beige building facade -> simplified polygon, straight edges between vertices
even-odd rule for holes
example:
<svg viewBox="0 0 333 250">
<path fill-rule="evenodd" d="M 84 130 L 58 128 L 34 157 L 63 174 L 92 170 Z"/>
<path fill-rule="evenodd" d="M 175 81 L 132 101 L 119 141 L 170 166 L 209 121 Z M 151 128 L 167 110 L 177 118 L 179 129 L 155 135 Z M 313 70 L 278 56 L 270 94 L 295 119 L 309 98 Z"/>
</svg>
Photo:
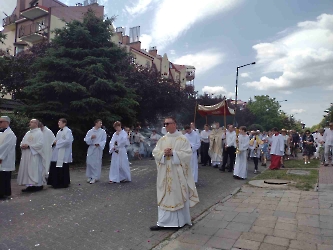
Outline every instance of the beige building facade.
<svg viewBox="0 0 333 250">
<path fill-rule="evenodd" d="M 25 49 L 43 41 L 51 41 L 54 36 L 53 30 L 57 28 L 61 28 L 65 26 L 66 22 L 69 22 L 73 20 L 82 20 L 85 12 L 86 13 L 90 7 L 92 8 L 98 17 L 103 17 L 104 13 L 104 6 L 99 6 L 96 0 L 92 0 L 86 1 L 86 4 L 77 4 L 77 6 L 68 6 L 57 0 L 17 0 L 16 6 L 12 14 L 3 19 L 3 29 L 2 33 L 6 34 L 5 44 L 0 44 L 0 48 L 6 51 L 11 55 L 15 55 Z"/>
<path fill-rule="evenodd" d="M 141 48 L 141 43 L 138 39 L 138 36 L 136 39 L 125 34 L 125 29 L 120 27 L 115 29 L 113 34 L 112 41 L 120 46 L 125 48 L 129 52 L 133 53 L 133 63 L 136 63 L 138 65 L 149 68 L 154 68 L 160 73 L 162 77 L 170 79 L 180 84 L 181 87 L 184 88 L 187 82 L 193 82 L 195 78 L 195 67 L 188 65 L 183 65 L 175 64 L 169 61 L 167 54 L 162 55 L 164 56 L 159 55 L 156 47 L 152 47 L 147 51 Z"/>
</svg>

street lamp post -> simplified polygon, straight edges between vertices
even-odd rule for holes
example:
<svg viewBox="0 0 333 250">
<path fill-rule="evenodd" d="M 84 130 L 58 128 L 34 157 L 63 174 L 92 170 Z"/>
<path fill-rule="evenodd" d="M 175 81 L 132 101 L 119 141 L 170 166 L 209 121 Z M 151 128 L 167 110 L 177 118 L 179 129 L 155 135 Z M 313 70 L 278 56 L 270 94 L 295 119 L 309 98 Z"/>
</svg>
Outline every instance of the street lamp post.
<svg viewBox="0 0 333 250">
<path fill-rule="evenodd" d="M 245 67 L 246 66 L 255 64 L 255 62 L 251 62 L 253 63 L 245 64 L 247 65 L 238 66 L 236 72 L 236 81 L 235 96 L 235 106 L 234 121 L 234 126 L 237 127 L 238 127 L 236 123 L 236 116 L 237 106 L 238 90 L 238 72 L 239 68 Z"/>
</svg>

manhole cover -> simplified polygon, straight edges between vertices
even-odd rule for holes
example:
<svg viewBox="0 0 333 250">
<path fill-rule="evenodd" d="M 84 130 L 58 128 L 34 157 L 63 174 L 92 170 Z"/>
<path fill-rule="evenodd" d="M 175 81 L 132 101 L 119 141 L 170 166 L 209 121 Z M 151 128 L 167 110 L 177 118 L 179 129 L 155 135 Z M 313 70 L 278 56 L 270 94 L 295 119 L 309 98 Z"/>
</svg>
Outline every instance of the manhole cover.
<svg viewBox="0 0 333 250">
<path fill-rule="evenodd" d="M 288 169 L 287 174 L 302 175 L 302 176 L 306 175 L 310 175 L 310 171 L 300 170 L 289 170 Z"/>
<path fill-rule="evenodd" d="M 291 182 L 287 180 L 271 179 L 267 179 L 269 180 L 264 180 L 264 183 L 274 185 L 282 185 L 290 183 Z"/>
</svg>

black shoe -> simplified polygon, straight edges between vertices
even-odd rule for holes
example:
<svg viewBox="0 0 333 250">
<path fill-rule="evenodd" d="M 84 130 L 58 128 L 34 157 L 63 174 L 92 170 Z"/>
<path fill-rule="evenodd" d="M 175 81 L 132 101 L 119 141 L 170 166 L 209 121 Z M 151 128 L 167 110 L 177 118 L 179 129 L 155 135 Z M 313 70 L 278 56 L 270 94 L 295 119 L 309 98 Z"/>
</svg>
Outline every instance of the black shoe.
<svg viewBox="0 0 333 250">
<path fill-rule="evenodd" d="M 35 187 L 35 190 L 33 191 L 39 191 L 43 190 L 43 186 L 39 186 Z"/>
<path fill-rule="evenodd" d="M 34 192 L 36 188 L 35 186 L 29 186 L 25 189 L 21 190 L 23 192 Z"/>
<path fill-rule="evenodd" d="M 281 168 L 285 168 L 285 167 L 282 163 Z"/>
<path fill-rule="evenodd" d="M 207 166 L 207 164 L 202 164 L 202 166 Z"/>
<path fill-rule="evenodd" d="M 219 168 L 219 171 L 224 172 L 225 172 L 225 169 Z"/>
<path fill-rule="evenodd" d="M 213 168 L 218 168 L 218 165 L 214 165 Z"/>
<path fill-rule="evenodd" d="M 156 225 L 155 226 L 151 226 L 150 229 L 152 231 L 157 231 L 162 229 L 163 228 Z"/>
</svg>

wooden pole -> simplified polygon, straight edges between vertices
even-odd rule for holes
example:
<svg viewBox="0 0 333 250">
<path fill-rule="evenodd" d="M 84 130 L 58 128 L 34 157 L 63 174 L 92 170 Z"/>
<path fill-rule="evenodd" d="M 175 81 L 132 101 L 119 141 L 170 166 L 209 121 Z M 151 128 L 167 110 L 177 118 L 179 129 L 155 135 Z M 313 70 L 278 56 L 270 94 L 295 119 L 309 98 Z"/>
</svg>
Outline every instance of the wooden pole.
<svg viewBox="0 0 333 250">
<path fill-rule="evenodd" d="M 193 121 L 195 125 L 196 121 L 196 117 L 197 107 L 197 98 L 195 104 L 194 118 L 194 121 Z"/>
<path fill-rule="evenodd" d="M 226 130 L 226 100 L 224 96 L 224 126 Z"/>
</svg>

